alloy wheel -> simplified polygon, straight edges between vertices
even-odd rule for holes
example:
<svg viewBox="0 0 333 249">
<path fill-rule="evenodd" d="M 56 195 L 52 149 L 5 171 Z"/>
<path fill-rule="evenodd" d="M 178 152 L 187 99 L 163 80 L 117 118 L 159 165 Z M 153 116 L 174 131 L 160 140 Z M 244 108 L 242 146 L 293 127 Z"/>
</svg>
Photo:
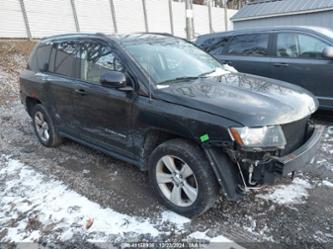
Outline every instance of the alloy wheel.
<svg viewBox="0 0 333 249">
<path fill-rule="evenodd" d="M 34 120 L 35 126 L 37 134 L 42 141 L 47 143 L 50 137 L 49 132 L 49 126 L 42 112 L 38 111 L 35 113 Z"/>
<path fill-rule="evenodd" d="M 184 207 L 191 206 L 196 200 L 198 196 L 198 184 L 194 174 L 191 168 L 181 159 L 177 157 L 170 155 L 163 156 L 158 162 L 156 169 L 156 180 L 159 187 L 164 196 L 176 206 Z"/>
</svg>

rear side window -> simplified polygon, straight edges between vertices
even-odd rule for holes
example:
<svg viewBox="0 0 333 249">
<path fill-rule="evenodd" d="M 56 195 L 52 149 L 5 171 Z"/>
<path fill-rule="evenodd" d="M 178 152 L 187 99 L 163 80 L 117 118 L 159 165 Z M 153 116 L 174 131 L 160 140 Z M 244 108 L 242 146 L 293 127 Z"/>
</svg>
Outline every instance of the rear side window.
<svg viewBox="0 0 333 249">
<path fill-rule="evenodd" d="M 281 33 L 277 35 L 277 50 L 276 52 L 278 57 L 301 58 L 307 58 L 320 59 L 324 58 L 322 54 L 324 49 L 329 45 L 314 37 L 302 34 L 292 33 Z"/>
<path fill-rule="evenodd" d="M 200 44 L 199 45 L 201 48 L 207 51 L 212 49 L 213 46 L 219 43 L 220 43 L 220 41 L 224 38 L 222 37 L 213 37 L 209 38 L 205 40 Z"/>
<path fill-rule="evenodd" d="M 51 44 L 42 44 L 38 46 L 34 54 L 30 59 L 28 64 L 28 68 L 33 71 L 37 72 L 42 71 L 48 71 L 49 64 L 50 54 L 52 48 Z"/>
<path fill-rule="evenodd" d="M 211 54 L 215 56 L 222 55 L 225 47 L 230 39 L 230 37 L 223 37 L 219 42 L 211 47 L 211 48 L 207 51 Z"/>
<path fill-rule="evenodd" d="M 268 54 L 269 36 L 269 34 L 248 34 L 246 35 L 239 35 L 234 37 L 229 44 L 228 48 L 226 50 L 226 54 L 230 55 L 251 56 L 267 56 Z"/>
<path fill-rule="evenodd" d="M 52 56 L 54 60 L 50 69 L 51 72 L 58 74 L 71 77 L 76 77 L 76 66 L 77 66 L 76 62 L 78 59 L 79 54 L 80 50 L 80 45 L 78 42 L 74 41 L 62 41 L 64 42 L 55 43 L 53 47 Z"/>
</svg>

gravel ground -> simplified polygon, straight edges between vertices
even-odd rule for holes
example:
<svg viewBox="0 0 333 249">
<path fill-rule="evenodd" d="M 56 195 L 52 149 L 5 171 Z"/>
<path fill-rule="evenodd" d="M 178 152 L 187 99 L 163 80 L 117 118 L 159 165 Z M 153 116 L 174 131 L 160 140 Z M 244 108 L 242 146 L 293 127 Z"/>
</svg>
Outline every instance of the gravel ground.
<svg viewBox="0 0 333 249">
<path fill-rule="evenodd" d="M 70 230 L 72 234 L 65 233 L 67 224 L 70 228 L 87 220 L 59 221 L 62 225 L 45 228 L 45 220 L 41 219 L 42 214 L 48 213 L 33 206 L 35 193 L 46 199 L 52 192 L 52 188 L 62 187 L 66 194 L 72 194 L 79 200 L 95 207 L 98 212 L 89 214 L 91 218 L 100 218 L 102 212 L 112 212 L 118 217 L 129 217 L 130 227 L 138 221 L 153 227 L 158 232 L 145 234 L 129 229 L 125 234 L 111 233 L 106 225 L 101 241 L 108 242 L 116 247 L 127 241 L 175 241 L 201 238 L 206 241 L 210 239 L 212 247 L 215 241 L 224 241 L 225 237 L 246 248 L 333 248 L 333 142 L 332 113 L 321 113 L 316 116 L 316 123 L 327 126 L 320 151 L 307 170 L 301 174 L 297 174 L 295 180 L 285 179 L 278 185 L 253 192 L 240 201 L 230 202 L 221 197 L 213 208 L 200 217 L 190 220 L 173 215 L 157 202 L 152 193 L 146 173 L 138 171 L 135 167 L 68 140 L 61 147 L 51 149 L 40 146 L 33 132 L 31 121 L 17 97 L 17 81 L 18 73 L 25 66 L 26 54 L 20 51 L 15 51 L 7 55 L 9 61 L 13 60 L 13 70 L 9 70 L 3 63 L 0 67 L 0 192 L 0 242 L 16 242 L 25 240 L 35 242 L 45 247 L 72 248 L 89 248 L 104 247 L 96 242 L 97 234 L 81 227 Z M 16 197 L 31 198 L 24 200 L 30 208 L 22 211 L 17 206 Z M 14 236 L 8 233 L 24 223 L 23 234 Z M 37 183 L 42 188 L 50 188 L 44 192 L 36 192 L 29 181 Z M 98 225 L 93 223 L 92 229 Z M 57 200 L 63 197 L 55 196 Z M 167 218 L 162 218 L 167 214 Z"/>
</svg>

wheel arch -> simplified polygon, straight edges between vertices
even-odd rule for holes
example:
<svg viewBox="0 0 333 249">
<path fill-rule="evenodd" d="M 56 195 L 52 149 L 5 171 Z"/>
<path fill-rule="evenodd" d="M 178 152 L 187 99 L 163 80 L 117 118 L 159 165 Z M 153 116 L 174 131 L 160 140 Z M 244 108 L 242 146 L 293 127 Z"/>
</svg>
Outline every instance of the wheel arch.
<svg viewBox="0 0 333 249">
<path fill-rule="evenodd" d="M 144 161 L 143 170 L 147 170 L 148 168 L 148 160 L 150 155 L 156 147 L 165 142 L 177 138 L 186 140 L 198 145 L 197 143 L 188 137 L 184 136 L 171 132 L 160 129 L 150 129 L 145 133 L 142 152 L 142 157 Z"/>
<path fill-rule="evenodd" d="M 28 114 L 30 115 L 28 116 L 32 116 L 32 111 L 34 106 L 38 104 L 42 104 L 42 102 L 38 99 L 33 97 L 27 96 L 25 100 L 25 102 Z"/>
</svg>

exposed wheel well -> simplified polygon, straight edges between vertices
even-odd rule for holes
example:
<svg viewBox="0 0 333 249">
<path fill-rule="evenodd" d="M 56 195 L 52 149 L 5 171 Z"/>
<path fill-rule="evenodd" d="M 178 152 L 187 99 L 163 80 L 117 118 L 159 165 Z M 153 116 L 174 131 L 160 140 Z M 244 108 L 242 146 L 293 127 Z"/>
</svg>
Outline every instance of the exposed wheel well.
<svg viewBox="0 0 333 249">
<path fill-rule="evenodd" d="M 147 170 L 148 160 L 149 157 L 152 152 L 156 147 L 165 142 L 169 140 L 177 138 L 186 139 L 186 138 L 170 133 L 164 131 L 158 130 L 151 130 L 146 134 L 142 153 L 143 153 L 144 165 L 144 170 Z"/>
<path fill-rule="evenodd" d="M 32 110 L 35 105 L 40 104 L 41 104 L 41 101 L 35 98 L 31 97 L 27 97 L 26 100 L 26 105 L 28 113 L 31 117 L 32 113 Z"/>
</svg>

